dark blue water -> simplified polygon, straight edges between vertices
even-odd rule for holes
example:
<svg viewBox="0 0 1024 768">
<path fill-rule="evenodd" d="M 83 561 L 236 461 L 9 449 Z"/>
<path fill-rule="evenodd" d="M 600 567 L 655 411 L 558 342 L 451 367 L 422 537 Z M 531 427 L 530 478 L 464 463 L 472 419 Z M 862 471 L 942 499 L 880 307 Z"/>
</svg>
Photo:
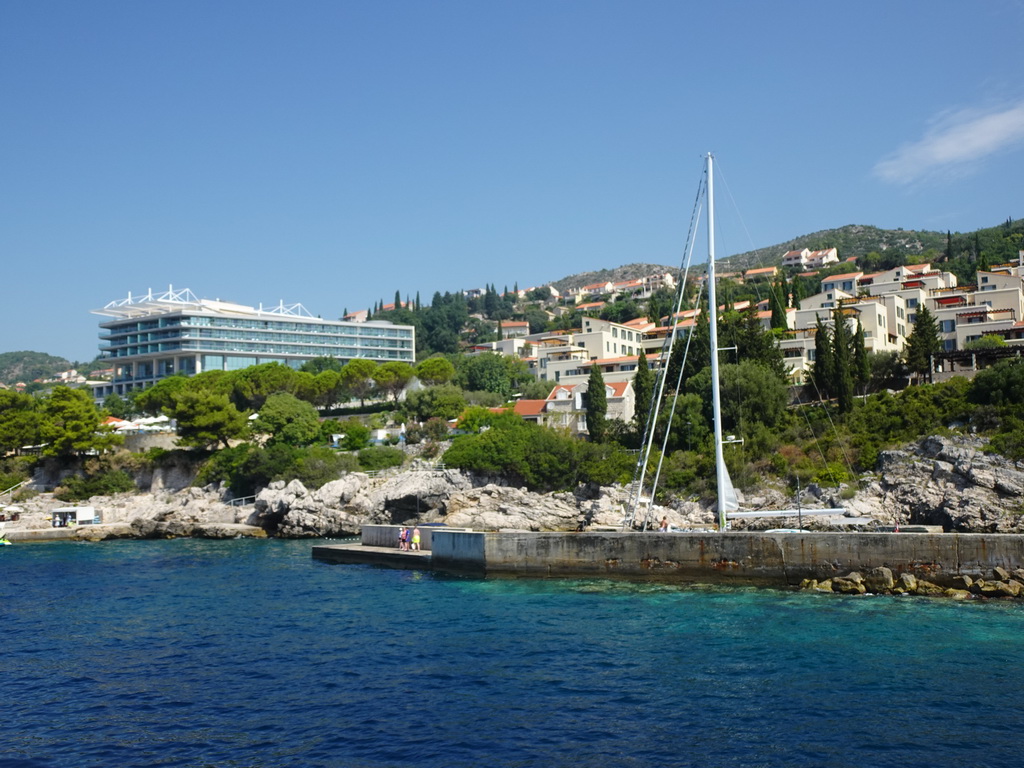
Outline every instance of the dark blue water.
<svg viewBox="0 0 1024 768">
<path fill-rule="evenodd" d="M 485 581 L 315 562 L 309 541 L 179 541 L 21 544 L 0 549 L 0 614 L 2 618 L 0 766 L 574 766 L 1020 766 L 1024 716 L 1024 664 L 1019 662 L 1024 606 L 1003 603 L 969 604 L 906 598 L 850 598 L 762 591 L 639 585 L 598 581 Z"/>
</svg>

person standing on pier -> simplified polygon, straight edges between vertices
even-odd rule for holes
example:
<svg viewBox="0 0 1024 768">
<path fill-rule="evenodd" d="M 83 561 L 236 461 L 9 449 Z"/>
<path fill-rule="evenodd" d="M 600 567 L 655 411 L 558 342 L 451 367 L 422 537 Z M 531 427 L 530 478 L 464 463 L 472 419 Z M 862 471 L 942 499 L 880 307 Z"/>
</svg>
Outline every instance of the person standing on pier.
<svg viewBox="0 0 1024 768">
<path fill-rule="evenodd" d="M 412 550 L 419 551 L 420 549 L 420 541 L 421 535 L 418 526 L 413 528 L 412 537 Z"/>
<path fill-rule="evenodd" d="M 399 542 L 399 549 L 403 551 L 407 549 L 408 530 L 404 525 L 400 529 L 398 538 Z"/>
</svg>

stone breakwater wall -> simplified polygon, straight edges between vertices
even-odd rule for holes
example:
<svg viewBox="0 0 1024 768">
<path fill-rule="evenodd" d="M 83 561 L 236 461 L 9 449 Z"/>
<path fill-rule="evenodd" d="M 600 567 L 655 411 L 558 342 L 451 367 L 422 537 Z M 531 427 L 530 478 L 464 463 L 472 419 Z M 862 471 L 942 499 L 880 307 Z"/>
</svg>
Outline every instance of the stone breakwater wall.
<svg viewBox="0 0 1024 768">
<path fill-rule="evenodd" d="M 911 578 L 943 590 L 996 580 L 994 574 L 1024 574 L 1024 535 L 986 534 L 847 533 L 542 533 L 521 532 L 477 533 L 436 531 L 433 538 L 432 566 L 441 570 L 474 571 L 487 575 L 562 576 L 568 577 L 593 576 L 781 586 L 807 586 L 814 582 L 822 589 L 827 580 L 832 591 L 842 591 L 843 580 L 856 581 L 851 573 L 890 574 L 887 583 L 909 585 Z M 858 577 L 867 592 L 870 579 Z"/>
</svg>

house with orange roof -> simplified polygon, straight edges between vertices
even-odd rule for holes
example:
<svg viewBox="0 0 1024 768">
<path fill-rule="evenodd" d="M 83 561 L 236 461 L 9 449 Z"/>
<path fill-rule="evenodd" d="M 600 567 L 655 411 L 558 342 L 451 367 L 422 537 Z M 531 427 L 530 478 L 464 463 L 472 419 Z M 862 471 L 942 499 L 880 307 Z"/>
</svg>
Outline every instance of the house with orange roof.
<svg viewBox="0 0 1024 768">
<path fill-rule="evenodd" d="M 833 275 L 823 279 L 821 283 L 822 291 L 839 290 L 849 294 L 855 294 L 858 292 L 859 282 L 864 273 L 861 272 L 854 272 L 850 273 Z"/>
<path fill-rule="evenodd" d="M 345 314 L 341 319 L 347 322 L 355 322 L 362 323 L 367 321 L 369 314 L 369 310 L 364 309 Z"/>
<path fill-rule="evenodd" d="M 761 268 L 751 269 L 746 270 L 743 274 L 743 278 L 745 283 L 768 281 L 776 277 L 778 273 L 778 268 L 774 266 Z"/>
<path fill-rule="evenodd" d="M 839 262 L 837 248 L 831 248 L 812 251 L 805 248 L 800 250 L 793 250 L 786 252 L 783 256 L 782 264 L 783 268 L 815 269 Z"/>
<path fill-rule="evenodd" d="M 537 399 L 525 400 L 520 399 L 515 402 L 513 408 L 514 412 L 526 421 L 530 421 L 537 424 L 544 425 L 544 416 L 548 400 L 535 400 Z"/>
<path fill-rule="evenodd" d="M 522 338 L 529 335 L 529 321 L 513 321 L 507 320 L 501 322 L 500 326 L 502 338 Z"/>
<path fill-rule="evenodd" d="M 567 429 L 577 436 L 587 435 L 586 412 L 587 405 L 586 398 L 589 382 L 585 381 L 574 385 L 559 385 L 553 388 L 546 401 L 543 419 L 543 423 L 550 427 Z M 628 424 L 632 420 L 635 410 L 635 396 L 631 380 L 604 384 L 607 404 L 606 418 L 616 419 Z"/>
</svg>

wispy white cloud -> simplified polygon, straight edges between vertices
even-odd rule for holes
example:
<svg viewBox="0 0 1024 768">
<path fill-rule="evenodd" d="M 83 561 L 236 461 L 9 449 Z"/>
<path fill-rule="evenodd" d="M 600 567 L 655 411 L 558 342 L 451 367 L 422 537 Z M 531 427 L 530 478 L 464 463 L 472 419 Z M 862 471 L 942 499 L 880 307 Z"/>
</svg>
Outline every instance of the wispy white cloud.
<svg viewBox="0 0 1024 768">
<path fill-rule="evenodd" d="M 917 182 L 940 173 L 961 174 L 970 171 L 972 164 L 996 153 L 1024 143 L 1024 101 L 1012 106 L 986 110 L 966 109 L 945 113 L 934 120 L 922 139 L 904 146 L 875 165 L 873 171 L 876 176 L 887 182 L 902 184 Z"/>
</svg>

